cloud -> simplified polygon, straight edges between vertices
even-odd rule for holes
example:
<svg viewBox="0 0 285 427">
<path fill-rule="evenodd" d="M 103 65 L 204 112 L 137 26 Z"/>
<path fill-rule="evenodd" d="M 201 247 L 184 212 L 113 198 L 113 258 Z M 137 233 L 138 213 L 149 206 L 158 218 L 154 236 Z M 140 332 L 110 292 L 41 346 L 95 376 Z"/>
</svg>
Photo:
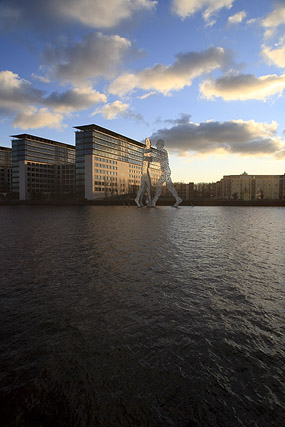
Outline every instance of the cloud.
<svg viewBox="0 0 285 427">
<path fill-rule="evenodd" d="M 82 40 L 74 43 L 68 43 L 66 40 L 55 47 L 53 45 L 47 46 L 44 50 L 42 58 L 42 67 L 47 70 L 48 76 L 52 75 L 61 80 L 67 82 L 71 82 L 76 85 L 85 83 L 87 79 L 93 80 L 103 76 L 107 78 L 113 76 L 115 71 L 123 60 L 131 51 L 131 42 L 125 38 L 116 35 L 106 36 L 100 33 L 92 33 L 86 35 Z"/>
<path fill-rule="evenodd" d="M 172 9 L 173 13 L 177 14 L 180 18 L 185 19 L 185 18 L 194 14 L 199 11 L 204 10 L 203 17 L 205 21 L 209 21 L 212 15 L 219 11 L 220 9 L 225 8 L 230 9 L 235 1 L 233 0 L 172 0 Z"/>
<path fill-rule="evenodd" d="M 15 117 L 13 125 L 24 129 L 42 127 L 46 126 L 49 127 L 58 128 L 62 126 L 63 114 L 68 114 L 80 110 L 87 109 L 96 104 L 107 102 L 106 96 L 92 89 L 92 87 L 78 88 L 72 88 L 62 92 L 53 92 L 47 95 L 47 93 L 34 88 L 27 80 L 22 79 L 16 74 L 11 71 L 0 71 L 0 115 Z"/>
<path fill-rule="evenodd" d="M 157 3 L 157 1 L 149 0 L 110 0 L 106 1 L 98 0 L 94 0 L 91 2 L 88 0 L 80 0 L 82 1 L 74 0 L 63 0 L 57 2 L 59 11 L 65 16 L 79 21 L 87 26 L 95 28 L 108 28 L 116 26 L 122 21 L 130 18 L 137 12 L 143 10 L 153 10 Z"/>
<path fill-rule="evenodd" d="M 118 25 L 123 21 L 133 18 L 134 15 L 142 11 L 153 11 L 158 1 L 153 0 L 110 0 L 106 1 L 98 0 L 47 0 L 13 0 L 0 0 L 0 24 L 8 29 L 17 29 L 21 26 L 26 25 L 33 29 L 39 29 L 43 27 L 51 29 L 56 29 L 59 25 L 77 23 L 93 28 L 111 28 Z"/>
<path fill-rule="evenodd" d="M 31 77 L 34 79 L 39 81 L 43 83 L 50 83 L 50 81 L 47 77 L 38 75 L 34 73 L 33 74 L 32 72 Z"/>
<path fill-rule="evenodd" d="M 102 114 L 105 119 L 109 120 L 114 119 L 118 117 L 118 116 L 137 120 L 138 121 L 143 121 L 145 122 L 143 118 L 140 114 L 135 114 L 130 108 L 129 104 L 125 103 L 123 103 L 119 100 L 117 100 L 113 102 L 113 103 L 105 105 L 102 107 L 95 110 L 91 115 L 92 116 L 93 116 L 97 114 Z"/>
<path fill-rule="evenodd" d="M 61 93 L 54 92 L 44 99 L 45 104 L 53 107 L 55 111 L 67 113 L 80 110 L 87 109 L 98 103 L 105 103 L 107 100 L 106 96 L 96 91 L 91 88 L 73 88 Z"/>
<path fill-rule="evenodd" d="M 279 1 L 276 5 L 275 9 L 264 18 L 261 23 L 265 30 L 265 35 L 264 33 L 265 38 L 267 38 L 271 37 L 275 34 L 276 28 L 283 24 L 285 24 L 285 6 L 284 2 Z"/>
<path fill-rule="evenodd" d="M 252 18 L 248 20 L 245 22 L 249 25 L 251 25 L 257 22 L 257 18 Z"/>
<path fill-rule="evenodd" d="M 246 16 L 248 14 L 244 11 L 241 11 L 233 15 L 228 18 L 228 23 L 229 25 L 234 24 L 238 24 L 242 22 Z"/>
<path fill-rule="evenodd" d="M 187 86 L 191 85 L 194 78 L 212 71 L 219 68 L 223 68 L 231 62 L 231 54 L 220 47 L 213 47 L 201 52 L 193 52 L 181 53 L 176 55 L 176 61 L 171 65 L 167 65 L 157 64 L 150 68 L 146 68 L 137 74 L 125 73 L 112 82 L 109 88 L 110 93 L 122 96 L 136 89 L 141 89 L 147 91 L 155 91 L 167 95 L 171 92 L 180 90 Z"/>
<path fill-rule="evenodd" d="M 283 151 L 276 152 L 274 155 L 274 158 L 278 160 L 280 160 L 285 159 L 285 150 L 281 150 Z"/>
<path fill-rule="evenodd" d="M 251 74 L 242 74 L 238 75 L 230 75 L 219 78 L 215 80 L 209 79 L 203 82 L 200 86 L 200 91 L 203 97 L 214 100 L 213 99 L 221 96 L 225 101 L 236 100 L 247 100 L 251 99 L 262 100 L 266 100 L 267 98 L 277 94 L 281 95 L 285 87 L 285 74 L 279 76 L 277 75 L 269 75 L 257 77 Z"/>
<path fill-rule="evenodd" d="M 266 62 L 270 64 L 271 65 L 276 65 L 276 66 L 281 68 L 285 68 L 285 38 L 284 38 L 278 43 L 276 48 L 271 48 L 265 45 L 262 45 L 262 52 L 261 52 Z"/>
<path fill-rule="evenodd" d="M 113 103 L 105 105 L 102 107 L 94 111 L 91 116 L 93 116 L 97 114 L 102 114 L 104 118 L 108 119 L 108 120 L 116 118 L 119 115 L 121 115 L 127 111 L 129 107 L 129 104 L 123 103 L 121 101 L 117 100 L 113 102 Z"/>
<path fill-rule="evenodd" d="M 240 120 L 234 120 L 225 122 L 211 121 L 196 123 L 190 121 L 190 116 L 185 114 L 182 118 L 177 121 L 171 128 L 162 128 L 153 133 L 151 140 L 162 139 L 166 141 L 166 148 L 181 155 L 189 155 L 189 153 L 200 154 L 221 153 L 246 155 L 273 155 L 281 150 L 285 142 L 280 139 L 277 135 L 277 122 L 270 123 L 272 124 L 256 122 L 253 120 L 246 121 Z"/>
<path fill-rule="evenodd" d="M 8 70 L 0 71 L 0 113 L 5 114 L 9 114 L 12 112 L 20 110 L 28 104 L 33 103 L 38 103 L 42 96 L 43 92 L 39 90 L 32 87 L 31 83 L 25 80 L 20 78 L 19 75 Z"/>
<path fill-rule="evenodd" d="M 23 111 L 17 114 L 13 122 L 13 127 L 21 128 L 25 130 L 28 129 L 35 129 L 45 127 L 59 129 L 63 127 L 62 121 L 64 117 L 62 114 L 52 112 L 45 108 L 41 108 L 37 110 L 36 108 L 31 106 L 27 108 Z"/>
<path fill-rule="evenodd" d="M 147 98 L 156 94 L 156 91 L 152 91 L 147 93 L 137 97 L 137 98 L 142 100 L 147 99 Z"/>
</svg>

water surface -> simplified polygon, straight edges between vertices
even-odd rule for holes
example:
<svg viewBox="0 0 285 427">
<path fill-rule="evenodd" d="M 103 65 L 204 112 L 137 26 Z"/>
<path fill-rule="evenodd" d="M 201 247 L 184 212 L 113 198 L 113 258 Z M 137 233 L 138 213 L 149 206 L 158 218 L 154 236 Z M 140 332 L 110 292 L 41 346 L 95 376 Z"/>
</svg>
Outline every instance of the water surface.
<svg viewBox="0 0 285 427">
<path fill-rule="evenodd" d="M 0 211 L 1 286 L 0 291 L 1 404 L 5 409 L 1 418 L 5 426 L 242 426 L 282 426 L 284 411 L 284 395 L 282 387 L 283 347 L 282 331 L 284 278 L 285 208 L 223 207 L 163 207 L 138 209 L 134 207 L 60 206 L 1 206 Z"/>
</svg>

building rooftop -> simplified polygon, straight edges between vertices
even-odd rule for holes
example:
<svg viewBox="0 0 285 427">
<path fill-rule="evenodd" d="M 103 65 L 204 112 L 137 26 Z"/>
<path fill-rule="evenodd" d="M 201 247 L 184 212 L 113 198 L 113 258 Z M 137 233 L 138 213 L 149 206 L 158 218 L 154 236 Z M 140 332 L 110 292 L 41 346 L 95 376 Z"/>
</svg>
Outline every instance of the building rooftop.
<svg viewBox="0 0 285 427">
<path fill-rule="evenodd" d="M 8 147 L 4 147 L 0 146 L 0 151 L 7 151 L 11 152 L 12 150 L 12 149 Z"/>
<path fill-rule="evenodd" d="M 41 142 L 53 145 L 60 146 L 66 148 L 70 148 L 75 150 L 75 146 L 60 142 L 32 135 L 28 134 L 20 134 L 18 135 L 11 135 L 12 138 L 16 138 L 20 140 L 21 139 L 25 139 L 30 140 L 36 142 Z"/>
<path fill-rule="evenodd" d="M 88 124 L 90 125 L 76 126 L 74 128 L 79 130 L 81 131 L 96 130 L 96 131 L 104 133 L 114 137 L 118 138 L 127 142 L 130 142 L 139 146 L 145 148 L 145 144 L 137 141 L 125 136 L 118 133 L 112 131 L 103 127 L 93 124 Z"/>
</svg>

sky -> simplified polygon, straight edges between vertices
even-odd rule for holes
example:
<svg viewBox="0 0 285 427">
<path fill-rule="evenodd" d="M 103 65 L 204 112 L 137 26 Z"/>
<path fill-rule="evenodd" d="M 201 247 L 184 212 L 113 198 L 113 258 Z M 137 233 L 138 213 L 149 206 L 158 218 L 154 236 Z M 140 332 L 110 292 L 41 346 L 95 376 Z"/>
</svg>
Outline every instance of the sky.
<svg viewBox="0 0 285 427">
<path fill-rule="evenodd" d="M 285 0 L 73 0 L 0 0 L 0 145 L 10 147 L 11 135 L 26 133 L 75 145 L 74 127 L 93 123 L 140 141 L 150 136 L 153 146 L 158 139 L 164 139 L 169 155 L 173 181 L 192 182 L 214 182 L 229 174 L 285 174 Z"/>
</svg>

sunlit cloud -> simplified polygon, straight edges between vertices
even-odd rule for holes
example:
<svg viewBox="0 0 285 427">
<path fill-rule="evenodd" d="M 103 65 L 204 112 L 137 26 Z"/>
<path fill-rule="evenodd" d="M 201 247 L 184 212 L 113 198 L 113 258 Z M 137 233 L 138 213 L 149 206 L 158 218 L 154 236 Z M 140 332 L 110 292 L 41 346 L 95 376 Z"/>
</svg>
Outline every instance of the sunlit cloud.
<svg viewBox="0 0 285 427">
<path fill-rule="evenodd" d="M 228 18 L 228 24 L 230 25 L 234 24 L 238 24 L 242 22 L 245 18 L 247 14 L 245 11 L 241 11 L 233 15 Z"/>
<path fill-rule="evenodd" d="M 120 102 L 122 101 L 117 100 L 113 102 L 113 103 L 105 105 L 102 107 L 95 110 L 91 115 L 92 116 L 96 115 L 97 114 L 102 114 L 104 118 L 108 119 L 108 120 L 116 118 L 119 115 L 121 115 L 126 112 L 129 108 L 129 104 L 125 103 Z"/>
<path fill-rule="evenodd" d="M 184 114 L 181 118 L 176 121 L 172 121 L 172 127 L 159 129 L 151 135 L 151 140 L 161 139 L 165 140 L 168 149 L 180 155 L 184 156 L 196 154 L 208 154 L 215 153 L 236 154 L 244 156 L 253 155 L 272 155 L 284 149 L 285 141 L 276 135 L 278 126 L 276 122 L 269 123 L 257 122 L 253 120 L 246 121 L 242 120 L 233 120 L 224 122 L 214 121 L 209 121 L 198 123 L 190 122 L 190 115 Z"/>
<path fill-rule="evenodd" d="M 234 0 L 172 0 L 172 11 L 182 19 L 186 18 L 200 11 L 203 11 L 203 17 L 205 21 L 209 21 L 213 14 L 217 13 L 220 9 L 225 8 L 229 9 L 233 6 Z"/>
<path fill-rule="evenodd" d="M 108 100 L 105 95 L 98 92 L 91 87 L 77 88 L 72 88 L 62 92 L 53 91 L 51 94 L 34 88 L 31 83 L 11 71 L 0 71 L 0 114 L 5 117 L 14 117 L 13 125 L 24 129 L 42 127 L 46 126 L 58 129 L 62 126 L 63 116 L 72 112 L 88 109 L 97 104 L 104 103 Z"/>
<path fill-rule="evenodd" d="M 43 27 L 52 28 L 60 24 L 71 23 L 79 23 L 85 26 L 93 28 L 111 28 L 118 25 L 122 22 L 131 19 L 138 13 L 144 11 L 151 11 L 155 9 L 157 1 L 151 0 L 110 0 L 106 1 L 98 0 L 47 0 L 12 0 L 0 0 L 0 24 L 11 30 L 19 29 L 19 24 L 24 25 L 29 25 L 38 28 Z"/>
<path fill-rule="evenodd" d="M 27 104 L 40 102 L 39 101 L 44 93 L 39 90 L 32 87 L 31 83 L 24 79 L 21 79 L 18 74 L 11 72 L 13 71 L 6 70 L 0 72 L 0 113 L 4 114 L 8 114 L 12 112 L 20 110 L 26 106 Z"/>
<path fill-rule="evenodd" d="M 62 124 L 64 116 L 61 114 L 49 111 L 48 109 L 44 108 L 38 109 L 32 106 L 27 108 L 23 111 L 18 113 L 13 122 L 13 127 L 20 128 L 24 130 L 31 129 L 36 129 L 46 127 L 50 128 L 54 128 L 58 130 L 66 126 Z"/>
<path fill-rule="evenodd" d="M 209 78 L 200 85 L 200 91 L 203 97 L 212 100 L 215 98 L 220 97 L 227 101 L 236 100 L 240 100 L 242 101 L 252 99 L 265 101 L 268 98 L 274 95 L 281 95 L 285 88 L 285 74 L 279 76 L 277 75 L 268 75 L 257 77 L 251 74 L 241 74 L 237 75 L 230 75 L 224 76 L 215 80 Z"/>
<path fill-rule="evenodd" d="M 280 160 L 285 159 L 285 150 L 280 150 L 282 151 L 279 151 L 274 154 L 274 158 L 277 160 Z"/>
<path fill-rule="evenodd" d="M 133 91 L 135 89 L 141 89 L 147 91 L 154 91 L 159 92 L 165 95 L 169 95 L 173 91 L 177 91 L 182 89 L 186 86 L 190 86 L 193 79 L 199 76 L 210 72 L 216 69 L 223 68 L 231 62 L 231 54 L 220 47 L 215 48 L 210 48 L 202 52 L 190 52 L 178 54 L 174 63 L 170 65 L 157 64 L 150 68 L 147 68 L 136 74 L 132 73 L 124 73 L 111 83 L 109 90 L 110 93 L 122 96 Z"/>
<path fill-rule="evenodd" d="M 276 29 L 281 25 L 285 25 L 285 6 L 284 2 L 278 1 L 273 11 L 266 16 L 262 21 L 261 24 L 264 28 L 265 29 L 264 38 L 268 38 L 272 37 L 275 33 Z"/>
<path fill-rule="evenodd" d="M 281 68 L 285 68 L 285 38 L 284 38 L 274 47 L 276 48 L 271 48 L 268 46 L 264 45 L 263 44 L 261 54 L 262 52 L 263 57 L 268 64 L 272 65 L 276 65 L 276 66 Z"/>
<path fill-rule="evenodd" d="M 146 99 L 151 96 L 155 95 L 157 93 L 156 91 L 152 91 L 150 92 L 149 92 L 140 96 L 137 97 L 137 98 L 142 100 Z"/>
<path fill-rule="evenodd" d="M 134 113 L 129 104 L 128 103 L 124 103 L 119 100 L 117 100 L 109 104 L 107 104 L 95 110 L 91 115 L 92 116 L 99 114 L 101 114 L 105 119 L 110 120 L 115 119 L 119 117 L 122 117 L 136 120 L 145 122 L 141 114 Z"/>
<path fill-rule="evenodd" d="M 36 73 L 32 73 L 31 76 L 34 79 L 39 81 L 43 83 L 50 83 L 50 79 L 47 78 L 47 77 L 35 74 Z"/>
<path fill-rule="evenodd" d="M 106 36 L 100 33 L 92 33 L 86 35 L 83 39 L 77 42 L 71 43 L 65 40 L 56 46 L 52 45 L 45 47 L 42 58 L 42 67 L 47 70 L 48 75 L 54 76 L 60 80 L 66 82 L 70 82 L 76 85 L 85 84 L 88 79 L 93 80 L 100 77 L 104 77 L 108 78 L 112 77 L 122 62 L 126 55 L 131 53 L 131 42 L 125 38 L 116 35 Z"/>
</svg>

